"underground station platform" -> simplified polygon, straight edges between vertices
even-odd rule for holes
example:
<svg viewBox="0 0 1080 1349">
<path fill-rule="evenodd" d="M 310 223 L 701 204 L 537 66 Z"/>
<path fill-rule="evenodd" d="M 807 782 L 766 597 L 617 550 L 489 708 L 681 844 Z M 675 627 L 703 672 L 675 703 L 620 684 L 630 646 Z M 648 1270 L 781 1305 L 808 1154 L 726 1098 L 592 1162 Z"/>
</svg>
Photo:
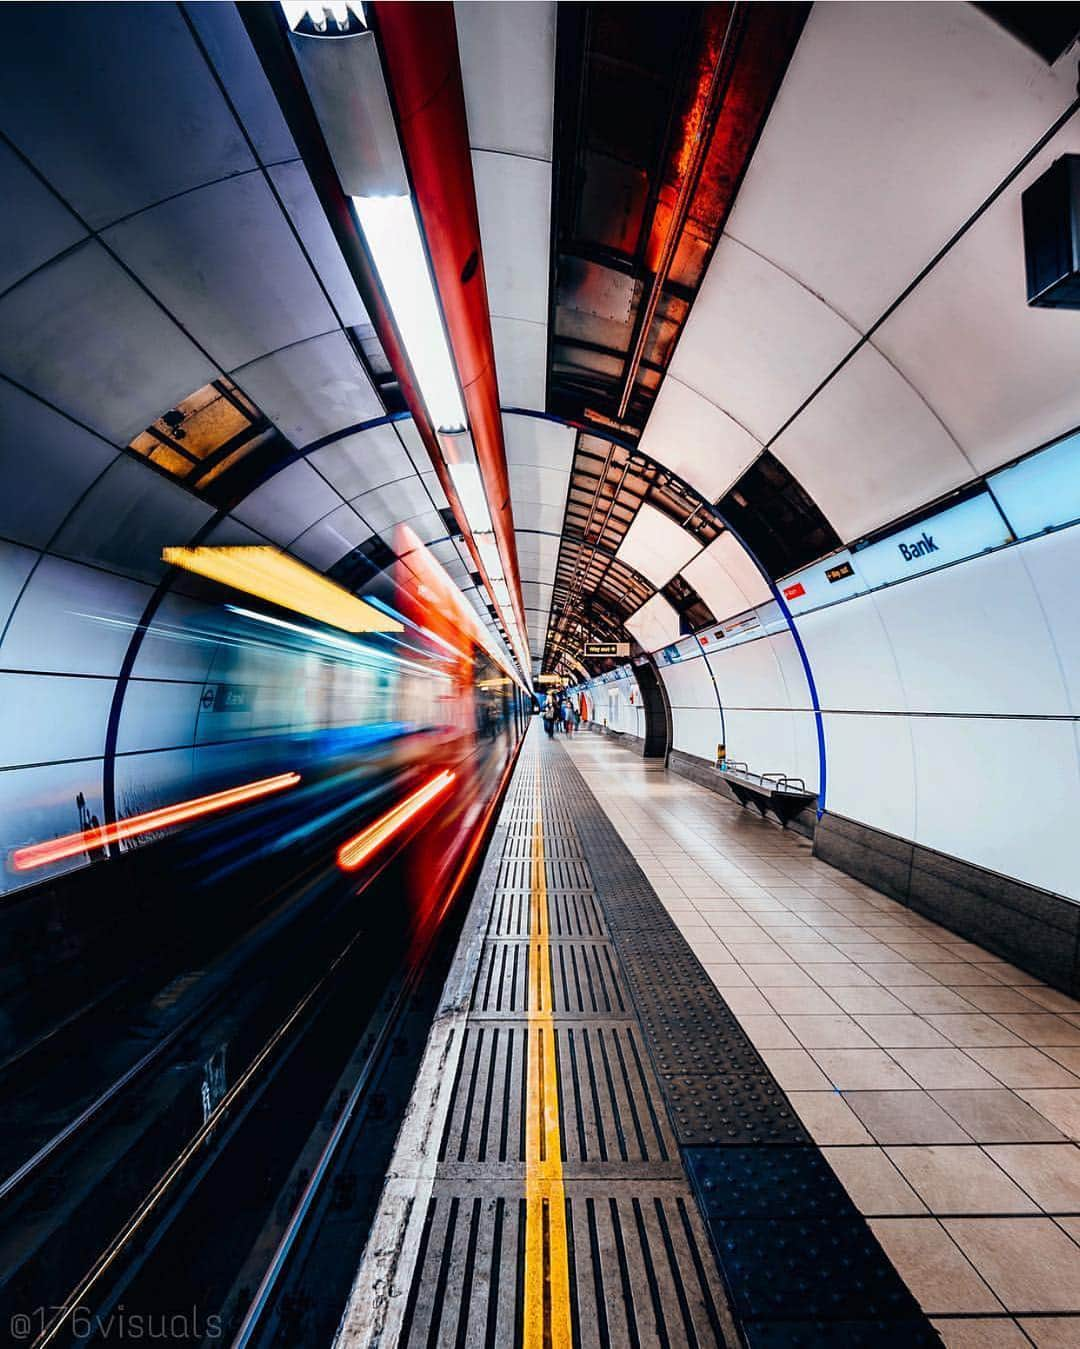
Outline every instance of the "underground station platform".
<svg viewBox="0 0 1080 1349">
<path fill-rule="evenodd" d="M 579 771 L 597 752 L 606 756 L 604 771 L 636 775 L 650 792 L 664 792 L 663 780 L 625 750 L 581 731 L 573 744 L 543 739 L 537 726 L 526 742 L 504 803 L 400 1134 L 374 1225 L 336 1342 L 339 1349 L 373 1345 L 931 1345 L 940 1339 L 710 973 L 613 824 Z M 787 886 L 828 876 L 831 869 L 810 858 L 808 845 L 746 816 L 763 859 L 774 848 L 786 862 Z M 675 791 L 707 794 L 683 782 Z"/>
</svg>

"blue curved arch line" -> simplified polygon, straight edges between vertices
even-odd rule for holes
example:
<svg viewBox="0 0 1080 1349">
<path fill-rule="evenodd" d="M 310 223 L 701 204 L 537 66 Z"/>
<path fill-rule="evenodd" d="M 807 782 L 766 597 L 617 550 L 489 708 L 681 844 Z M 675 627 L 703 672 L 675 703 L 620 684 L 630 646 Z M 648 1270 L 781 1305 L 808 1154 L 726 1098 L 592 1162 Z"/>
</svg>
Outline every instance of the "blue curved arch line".
<svg viewBox="0 0 1080 1349">
<path fill-rule="evenodd" d="M 818 751 L 819 784 L 816 813 L 819 820 L 824 814 L 827 782 L 827 757 L 825 731 L 818 692 L 809 657 L 791 611 L 778 586 L 741 534 L 715 505 L 702 498 L 705 507 L 740 544 L 766 582 L 791 632 L 803 669 L 814 714 Z M 638 445 L 626 438 L 606 430 L 570 421 L 548 413 L 524 408 L 509 407 L 501 409 L 504 414 L 522 416 L 550 422 L 592 435 L 639 454 L 655 463 L 667 475 L 696 496 L 702 496 L 692 485 L 664 464 L 641 451 Z"/>
</svg>

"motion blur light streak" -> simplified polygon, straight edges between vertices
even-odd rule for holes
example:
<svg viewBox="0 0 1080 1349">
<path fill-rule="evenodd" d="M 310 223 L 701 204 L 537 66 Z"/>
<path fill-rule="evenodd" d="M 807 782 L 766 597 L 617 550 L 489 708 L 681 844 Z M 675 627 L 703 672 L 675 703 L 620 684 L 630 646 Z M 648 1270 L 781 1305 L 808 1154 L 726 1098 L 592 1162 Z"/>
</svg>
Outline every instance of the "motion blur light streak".
<svg viewBox="0 0 1080 1349">
<path fill-rule="evenodd" d="M 336 652 L 340 650 L 352 657 L 349 663 L 365 665 L 375 668 L 389 663 L 416 671 L 430 679 L 447 680 L 449 676 L 388 652 L 343 639 L 296 624 L 238 606 L 226 605 L 228 611 L 242 617 L 295 633 L 314 643 L 330 646 Z M 434 657 L 440 661 L 446 658 Z M 409 650 L 418 650 L 409 646 Z"/>
<path fill-rule="evenodd" d="M 355 870 L 430 802 L 447 789 L 456 776 L 452 770 L 445 770 L 409 796 L 401 803 L 359 834 L 341 846 L 338 853 L 338 864 L 345 871 Z"/>
<path fill-rule="evenodd" d="M 235 805 L 251 801 L 295 785 L 302 780 L 297 772 L 283 774 L 131 817 L 113 824 L 95 828 L 15 850 L 10 862 L 16 871 L 26 871 L 106 846 L 127 839 L 216 812 Z"/>
<path fill-rule="evenodd" d="M 276 548 L 266 546 L 204 547 L 165 547 L 161 558 L 167 563 L 349 632 L 397 632 L 403 629 L 401 624 Z"/>
</svg>

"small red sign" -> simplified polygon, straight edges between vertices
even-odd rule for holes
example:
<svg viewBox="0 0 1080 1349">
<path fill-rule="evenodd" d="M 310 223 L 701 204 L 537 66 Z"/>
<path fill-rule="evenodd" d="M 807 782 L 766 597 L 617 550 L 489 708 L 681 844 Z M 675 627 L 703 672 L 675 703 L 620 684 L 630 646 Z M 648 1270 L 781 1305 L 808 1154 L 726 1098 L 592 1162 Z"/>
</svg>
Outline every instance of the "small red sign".
<svg viewBox="0 0 1080 1349">
<path fill-rule="evenodd" d="M 789 600 L 793 600 L 806 594 L 804 586 L 800 583 L 795 583 L 784 588 L 783 593 L 785 598 Z"/>
</svg>

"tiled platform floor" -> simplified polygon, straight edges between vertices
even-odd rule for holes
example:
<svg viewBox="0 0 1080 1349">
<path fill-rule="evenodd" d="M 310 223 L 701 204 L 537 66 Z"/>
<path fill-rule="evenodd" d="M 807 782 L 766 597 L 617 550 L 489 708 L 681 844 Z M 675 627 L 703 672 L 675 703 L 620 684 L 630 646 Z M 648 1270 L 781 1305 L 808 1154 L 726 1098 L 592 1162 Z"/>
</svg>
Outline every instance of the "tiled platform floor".
<svg viewBox="0 0 1080 1349">
<path fill-rule="evenodd" d="M 602 734 L 582 731 L 562 743 L 758 1049 L 950 1349 L 997 1349 L 1034 1344 L 1041 1349 L 1080 1349 L 1080 1004 L 811 856 L 810 843 L 639 757 Z"/>
</svg>

